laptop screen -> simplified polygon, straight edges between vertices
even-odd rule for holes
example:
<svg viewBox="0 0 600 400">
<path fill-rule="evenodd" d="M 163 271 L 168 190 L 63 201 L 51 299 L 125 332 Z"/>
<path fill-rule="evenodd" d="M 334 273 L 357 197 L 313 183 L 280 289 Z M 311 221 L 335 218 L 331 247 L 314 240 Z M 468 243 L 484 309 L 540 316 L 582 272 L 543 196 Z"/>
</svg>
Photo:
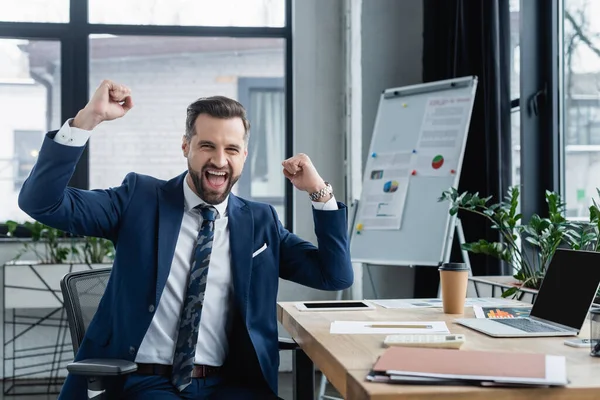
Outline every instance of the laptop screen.
<svg viewBox="0 0 600 400">
<path fill-rule="evenodd" d="M 558 323 L 580 330 L 583 324 L 600 283 L 600 253 L 561 249 L 557 249 L 548 267 L 537 297 L 531 311 L 531 315 L 539 318 Z"/>
</svg>

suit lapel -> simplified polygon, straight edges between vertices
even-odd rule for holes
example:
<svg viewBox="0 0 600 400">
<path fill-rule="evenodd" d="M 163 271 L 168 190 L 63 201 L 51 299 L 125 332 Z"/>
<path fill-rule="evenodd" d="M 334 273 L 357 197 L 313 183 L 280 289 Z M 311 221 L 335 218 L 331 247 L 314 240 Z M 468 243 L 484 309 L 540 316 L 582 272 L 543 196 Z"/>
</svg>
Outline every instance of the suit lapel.
<svg viewBox="0 0 600 400">
<path fill-rule="evenodd" d="M 252 214 L 250 208 L 241 200 L 232 194 L 229 196 L 228 211 L 228 219 L 230 243 L 231 255 L 231 267 L 235 298 L 244 319 L 246 322 L 248 299 L 252 269 L 252 251 L 254 228 Z"/>
<path fill-rule="evenodd" d="M 162 186 L 157 189 L 159 209 L 158 230 L 158 250 L 157 265 L 156 288 L 156 304 L 158 304 L 169 274 L 182 221 L 184 207 L 183 182 L 185 173 L 167 182 Z"/>
</svg>

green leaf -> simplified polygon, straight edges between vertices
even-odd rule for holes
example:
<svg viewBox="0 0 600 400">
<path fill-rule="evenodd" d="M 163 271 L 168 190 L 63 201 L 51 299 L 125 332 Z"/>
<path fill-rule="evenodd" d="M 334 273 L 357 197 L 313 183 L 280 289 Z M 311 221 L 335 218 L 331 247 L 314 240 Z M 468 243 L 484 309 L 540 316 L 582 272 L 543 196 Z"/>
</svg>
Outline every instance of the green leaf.
<svg viewBox="0 0 600 400">
<path fill-rule="evenodd" d="M 516 293 L 520 290 L 516 287 L 511 287 L 502 293 L 501 297 L 504 298 L 516 295 Z"/>
<path fill-rule="evenodd" d="M 10 220 L 9 220 L 4 223 L 7 225 L 7 231 L 9 236 L 12 236 L 16 230 L 19 225 L 17 222 Z"/>
</svg>

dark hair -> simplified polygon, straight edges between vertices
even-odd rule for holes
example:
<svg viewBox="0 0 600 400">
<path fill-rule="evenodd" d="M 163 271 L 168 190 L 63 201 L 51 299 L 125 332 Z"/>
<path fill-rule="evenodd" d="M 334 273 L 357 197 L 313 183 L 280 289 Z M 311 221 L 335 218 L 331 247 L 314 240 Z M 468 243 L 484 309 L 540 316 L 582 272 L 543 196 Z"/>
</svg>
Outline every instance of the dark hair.
<svg viewBox="0 0 600 400">
<path fill-rule="evenodd" d="M 247 145 L 249 133 L 250 124 L 246 117 L 246 111 L 242 104 L 235 100 L 224 96 L 214 96 L 197 99 L 194 103 L 189 105 L 187 109 L 186 128 L 185 136 L 188 143 L 195 134 L 195 124 L 197 117 L 201 114 L 207 114 L 216 118 L 228 119 L 237 117 L 241 118 L 245 128 L 244 141 Z"/>
</svg>

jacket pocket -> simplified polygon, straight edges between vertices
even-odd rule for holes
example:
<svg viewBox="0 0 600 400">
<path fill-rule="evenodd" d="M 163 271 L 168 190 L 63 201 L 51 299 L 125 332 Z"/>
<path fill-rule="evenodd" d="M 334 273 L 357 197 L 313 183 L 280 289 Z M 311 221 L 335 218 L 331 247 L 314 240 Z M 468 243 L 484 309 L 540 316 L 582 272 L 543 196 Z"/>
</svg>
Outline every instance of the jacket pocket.
<svg viewBox="0 0 600 400">
<path fill-rule="evenodd" d="M 267 243 L 264 243 L 260 248 L 253 252 L 252 257 L 253 258 L 254 258 L 266 250 L 267 250 Z"/>
</svg>

